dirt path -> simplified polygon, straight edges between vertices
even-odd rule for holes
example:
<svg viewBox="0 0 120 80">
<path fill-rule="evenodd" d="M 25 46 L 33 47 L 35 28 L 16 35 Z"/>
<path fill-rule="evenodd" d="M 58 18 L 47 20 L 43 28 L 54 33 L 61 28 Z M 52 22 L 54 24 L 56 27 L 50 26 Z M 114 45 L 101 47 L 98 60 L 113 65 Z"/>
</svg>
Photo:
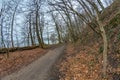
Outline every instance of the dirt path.
<svg viewBox="0 0 120 80">
<path fill-rule="evenodd" d="M 26 67 L 23 68 L 19 71 L 3 78 L 0 80 L 50 80 L 48 79 L 49 75 L 50 74 L 48 74 L 52 66 L 59 57 L 63 52 L 64 48 L 64 46 L 63 46 L 61 47 L 60 47 L 50 51 L 45 55 L 39 59 L 32 63 Z"/>
</svg>

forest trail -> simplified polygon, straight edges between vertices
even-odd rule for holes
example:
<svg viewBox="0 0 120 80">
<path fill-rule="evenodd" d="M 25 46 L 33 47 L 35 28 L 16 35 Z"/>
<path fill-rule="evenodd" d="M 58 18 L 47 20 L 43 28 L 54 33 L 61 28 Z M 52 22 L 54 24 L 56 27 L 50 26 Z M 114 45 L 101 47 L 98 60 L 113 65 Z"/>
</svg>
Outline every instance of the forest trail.
<svg viewBox="0 0 120 80">
<path fill-rule="evenodd" d="M 52 67 L 52 66 L 55 62 L 60 56 L 60 54 L 61 56 L 65 48 L 65 46 L 61 46 L 61 47 L 56 48 L 52 50 L 48 51 L 48 53 L 34 62 L 27 66 L 23 68 L 19 71 L 10 75 L 7 76 L 1 79 L 0 80 L 46 80 L 47 79 L 48 80 L 49 76 L 49 72 Z"/>
</svg>

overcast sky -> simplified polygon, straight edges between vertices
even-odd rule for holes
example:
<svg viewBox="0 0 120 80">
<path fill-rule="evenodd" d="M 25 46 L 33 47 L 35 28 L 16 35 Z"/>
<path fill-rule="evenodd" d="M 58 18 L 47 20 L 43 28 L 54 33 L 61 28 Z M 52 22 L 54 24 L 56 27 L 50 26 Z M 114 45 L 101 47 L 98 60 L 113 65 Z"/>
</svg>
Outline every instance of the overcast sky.
<svg viewBox="0 0 120 80">
<path fill-rule="evenodd" d="M 0 8 L 1 6 L 2 0 L 0 0 Z"/>
</svg>

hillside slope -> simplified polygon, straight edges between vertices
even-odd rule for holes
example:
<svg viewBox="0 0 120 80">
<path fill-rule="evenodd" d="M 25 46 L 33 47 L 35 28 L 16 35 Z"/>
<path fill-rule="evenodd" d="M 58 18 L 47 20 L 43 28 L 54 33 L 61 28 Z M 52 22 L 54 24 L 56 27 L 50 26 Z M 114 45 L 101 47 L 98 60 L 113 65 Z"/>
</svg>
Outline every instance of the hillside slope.
<svg viewBox="0 0 120 80">
<path fill-rule="evenodd" d="M 107 36 L 109 44 L 108 50 L 109 48 L 108 56 L 108 60 L 107 75 L 107 79 L 104 79 L 102 73 L 102 65 L 103 61 L 102 54 L 103 48 L 102 43 L 103 43 L 101 38 L 93 32 L 89 29 L 91 28 L 86 28 L 84 32 L 83 33 L 82 38 L 79 40 L 74 44 L 68 44 L 65 55 L 63 57 L 59 62 L 56 67 L 57 71 L 56 69 L 54 76 L 56 76 L 57 79 L 62 80 L 120 80 L 120 4 L 119 6 L 120 2 L 119 0 L 116 0 L 116 1 L 104 10 L 100 16 L 101 16 L 101 19 L 104 24 L 106 32 L 107 32 Z"/>
</svg>

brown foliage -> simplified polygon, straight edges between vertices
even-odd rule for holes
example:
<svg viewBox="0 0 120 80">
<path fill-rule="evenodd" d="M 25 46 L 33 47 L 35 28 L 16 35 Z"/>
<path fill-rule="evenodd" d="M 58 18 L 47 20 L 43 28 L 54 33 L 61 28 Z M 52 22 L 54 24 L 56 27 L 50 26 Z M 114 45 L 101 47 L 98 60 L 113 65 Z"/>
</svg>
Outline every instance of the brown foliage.
<svg viewBox="0 0 120 80">
<path fill-rule="evenodd" d="M 12 52 L 8 53 L 10 54 L 9 58 L 5 58 L 6 56 L 6 54 L 0 54 L 0 76 L 4 76 L 11 73 L 15 71 L 17 71 L 21 68 L 27 65 L 41 56 L 44 55 L 45 51 L 46 50 L 39 48 L 35 48 L 37 49 L 29 50 L 20 51 Z"/>
<path fill-rule="evenodd" d="M 67 47 L 65 56 L 64 56 L 62 61 L 61 61 L 59 66 L 58 64 L 60 74 L 59 77 L 60 79 L 58 80 L 114 80 L 115 78 L 114 79 L 113 74 L 110 73 L 112 72 L 109 72 L 111 68 L 111 71 L 115 71 L 119 72 L 119 68 L 114 68 L 114 69 L 110 67 L 110 66 L 109 64 L 108 71 L 107 70 L 108 74 L 107 79 L 104 79 L 102 75 L 102 63 L 103 65 L 102 55 L 103 54 L 99 53 L 99 44 L 97 43 L 93 45 L 92 44 L 89 46 L 83 46 L 85 47 L 80 46 L 77 48 L 76 48 L 72 45 L 68 45 L 68 47 Z M 79 49 L 79 52 L 76 52 L 77 49 Z"/>
</svg>

